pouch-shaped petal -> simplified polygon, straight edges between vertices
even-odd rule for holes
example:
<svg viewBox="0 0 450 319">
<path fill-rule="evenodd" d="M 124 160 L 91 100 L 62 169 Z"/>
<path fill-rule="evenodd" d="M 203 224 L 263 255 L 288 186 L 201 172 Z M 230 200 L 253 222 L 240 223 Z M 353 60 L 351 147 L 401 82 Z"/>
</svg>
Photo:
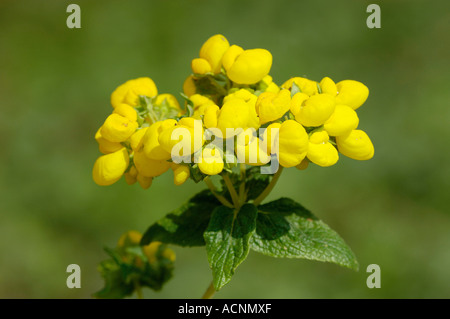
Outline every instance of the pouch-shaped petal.
<svg viewBox="0 0 450 319">
<path fill-rule="evenodd" d="M 368 160 L 372 158 L 374 154 L 374 147 L 369 137 L 364 131 L 360 130 L 352 130 L 349 134 L 341 136 L 336 137 L 336 141 L 339 152 L 348 157 L 357 160 Z"/>
<path fill-rule="evenodd" d="M 127 169 L 129 162 L 129 156 L 125 147 L 115 152 L 101 156 L 97 159 L 94 165 L 93 170 L 93 178 L 95 182 L 99 185 L 104 186 L 110 185 L 118 181 Z"/>
</svg>

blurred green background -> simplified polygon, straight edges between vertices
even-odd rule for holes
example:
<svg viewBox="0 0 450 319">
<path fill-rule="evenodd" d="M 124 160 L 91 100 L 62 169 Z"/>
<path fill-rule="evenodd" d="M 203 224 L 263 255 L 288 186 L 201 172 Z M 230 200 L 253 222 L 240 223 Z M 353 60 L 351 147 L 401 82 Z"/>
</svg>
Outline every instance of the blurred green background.
<svg viewBox="0 0 450 319">
<path fill-rule="evenodd" d="M 238 269 L 232 281 L 215 296 L 224 298 L 450 298 L 450 151 L 450 89 L 450 1 L 376 1 L 381 7 L 382 29 L 368 29 L 366 7 L 373 1 L 241 1 L 182 0 L 162 1 L 74 1 L 81 6 L 81 29 L 68 29 L 66 8 L 70 1 L 0 1 L 0 298 L 86 298 L 102 287 L 102 279 L 96 269 L 98 263 L 106 257 L 103 246 L 113 246 L 124 231 L 134 229 L 142 231 L 166 213 L 176 208 L 204 186 L 191 181 L 180 187 L 174 187 L 171 172 L 157 179 L 148 191 L 127 184 L 122 180 L 111 187 L 99 187 L 92 181 L 91 168 L 99 152 L 93 135 L 111 111 L 109 96 L 116 86 L 134 77 L 149 76 L 154 79 L 160 92 L 177 94 L 190 70 L 190 60 L 197 56 L 201 44 L 213 34 L 222 33 L 233 43 L 249 48 L 261 47 L 270 50 L 275 58 L 271 73 L 278 84 L 296 74 L 318 80 L 328 75 L 335 80 L 354 79 L 366 83 L 371 92 L 367 103 L 358 110 L 360 125 L 372 138 L 376 151 L 372 161 L 358 162 L 342 157 L 338 164 L 326 169 L 312 166 L 305 171 L 290 170 L 284 174 L 269 199 L 288 196 L 300 202 L 340 233 L 357 255 L 362 269 L 358 273 L 330 264 L 300 260 L 272 259 L 252 252 Z M 177 255 L 175 276 L 161 292 L 144 291 L 147 298 L 198 298 L 212 280 L 204 248 L 175 248 Z M 82 289 L 68 289 L 66 267 L 73 262 L 81 266 Z M 374 263 L 381 266 L 381 289 L 368 289 L 366 267 Z"/>
</svg>

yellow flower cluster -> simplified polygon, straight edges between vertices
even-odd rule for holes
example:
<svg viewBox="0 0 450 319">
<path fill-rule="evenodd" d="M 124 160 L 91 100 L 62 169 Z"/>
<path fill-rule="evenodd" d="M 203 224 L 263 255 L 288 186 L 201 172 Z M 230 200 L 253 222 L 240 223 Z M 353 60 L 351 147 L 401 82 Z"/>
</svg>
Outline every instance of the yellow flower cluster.
<svg viewBox="0 0 450 319">
<path fill-rule="evenodd" d="M 359 119 L 355 111 L 366 101 L 370 90 L 363 84 L 352 80 L 346 80 L 336 83 L 327 76 L 318 82 L 302 77 L 293 77 L 280 86 L 275 83 L 269 74 L 272 63 L 272 54 L 264 49 L 245 49 L 236 45 L 230 45 L 226 38 L 221 34 L 210 37 L 202 46 L 198 57 L 191 61 L 192 74 L 185 81 L 183 87 L 185 106 L 181 108 L 176 98 L 169 94 L 158 94 L 156 86 L 150 78 L 140 78 L 128 81 L 117 88 L 111 95 L 112 113 L 97 132 L 95 137 L 103 154 L 96 161 L 93 171 L 94 181 L 100 185 L 111 185 L 124 175 L 128 185 L 137 182 L 144 188 L 148 188 L 154 178 L 172 169 L 175 185 L 181 185 L 190 177 L 197 181 L 209 175 L 217 175 L 233 166 L 237 162 L 252 165 L 267 165 L 276 158 L 281 166 L 305 169 L 310 162 L 325 167 L 335 164 L 339 158 L 339 153 L 356 160 L 368 160 L 374 156 L 374 146 L 365 132 L 358 129 Z M 225 146 L 230 141 L 234 142 L 231 150 Z"/>
</svg>

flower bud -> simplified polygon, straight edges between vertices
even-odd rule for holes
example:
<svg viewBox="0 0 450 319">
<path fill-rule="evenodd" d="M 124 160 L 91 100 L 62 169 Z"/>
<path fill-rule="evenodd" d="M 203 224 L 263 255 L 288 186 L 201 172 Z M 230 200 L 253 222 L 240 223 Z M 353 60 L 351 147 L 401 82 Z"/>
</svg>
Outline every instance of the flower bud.
<svg viewBox="0 0 450 319">
<path fill-rule="evenodd" d="M 306 170 L 309 165 L 309 160 L 306 158 L 305 158 L 301 161 L 302 162 L 295 167 L 300 170 Z"/>
<path fill-rule="evenodd" d="M 328 77 L 325 77 L 321 80 L 320 85 L 322 93 L 328 94 L 334 96 L 334 98 L 337 94 L 337 87 L 335 83 L 332 79 Z"/>
<path fill-rule="evenodd" d="M 104 155 L 99 157 L 96 161 L 93 168 L 93 178 L 95 182 L 99 185 L 104 186 L 110 185 L 118 181 L 127 169 L 129 162 L 129 156 L 126 148 L 122 148 L 122 149 L 110 154 Z"/>
<path fill-rule="evenodd" d="M 120 248 L 131 246 L 138 246 L 142 237 L 142 235 L 139 231 L 131 230 L 127 232 L 123 234 L 122 234 L 118 241 L 117 246 Z"/>
<path fill-rule="evenodd" d="M 152 184 L 153 177 L 147 177 L 140 174 L 137 175 L 137 180 L 140 186 L 144 189 L 148 189 Z"/>
<path fill-rule="evenodd" d="M 203 45 L 200 50 L 199 56 L 208 62 L 211 68 L 211 71 L 215 74 L 220 73 L 222 64 L 222 57 L 229 47 L 229 43 L 227 39 L 222 35 L 218 34 L 209 38 Z"/>
<path fill-rule="evenodd" d="M 189 167 L 185 165 L 173 164 L 172 163 L 172 168 L 174 175 L 174 184 L 178 186 L 183 184 L 190 176 L 190 171 Z"/>
<path fill-rule="evenodd" d="M 148 260 L 150 264 L 154 264 L 156 262 L 157 258 L 158 250 L 159 250 L 162 243 L 156 241 L 142 247 L 144 253 L 148 259 Z"/>
<path fill-rule="evenodd" d="M 135 167 L 136 166 L 132 166 L 129 171 L 124 174 L 126 183 L 129 185 L 133 185 L 137 180 L 137 175 L 138 173 Z"/>
<path fill-rule="evenodd" d="M 193 73 L 200 74 L 205 74 L 211 72 L 211 66 L 208 61 L 202 58 L 196 58 L 191 61 L 191 68 L 193 72 Z"/>
</svg>

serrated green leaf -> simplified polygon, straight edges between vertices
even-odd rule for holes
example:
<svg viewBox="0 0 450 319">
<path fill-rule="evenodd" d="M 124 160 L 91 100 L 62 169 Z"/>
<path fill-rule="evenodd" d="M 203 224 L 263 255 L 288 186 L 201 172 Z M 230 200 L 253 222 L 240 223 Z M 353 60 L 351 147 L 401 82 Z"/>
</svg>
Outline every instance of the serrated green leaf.
<svg viewBox="0 0 450 319">
<path fill-rule="evenodd" d="M 146 245 L 153 241 L 159 241 L 164 243 L 182 246 L 201 246 L 205 245 L 203 234 L 207 227 L 212 213 L 215 208 L 220 205 L 216 198 L 211 194 L 209 189 L 201 192 L 192 198 L 185 204 L 180 207 L 152 225 L 148 229 L 144 234 L 140 244 Z"/>
<path fill-rule="evenodd" d="M 256 227 L 256 231 L 251 240 L 251 248 L 256 251 L 272 257 L 301 258 L 326 262 L 330 262 L 356 270 L 358 270 L 358 263 L 352 251 L 340 236 L 323 222 L 319 220 L 309 211 L 299 204 L 288 198 L 282 198 L 264 205 L 258 206 L 259 213 L 257 218 Z"/>
<path fill-rule="evenodd" d="M 231 280 L 231 278 L 239 264 L 243 262 L 249 253 L 250 245 L 250 240 L 255 231 L 257 211 L 256 207 L 251 204 L 246 204 L 237 212 L 230 208 L 223 206 L 217 207 L 214 211 L 207 229 L 204 234 L 206 245 L 209 264 L 213 273 L 213 283 L 216 290 L 220 289 Z"/>
</svg>

